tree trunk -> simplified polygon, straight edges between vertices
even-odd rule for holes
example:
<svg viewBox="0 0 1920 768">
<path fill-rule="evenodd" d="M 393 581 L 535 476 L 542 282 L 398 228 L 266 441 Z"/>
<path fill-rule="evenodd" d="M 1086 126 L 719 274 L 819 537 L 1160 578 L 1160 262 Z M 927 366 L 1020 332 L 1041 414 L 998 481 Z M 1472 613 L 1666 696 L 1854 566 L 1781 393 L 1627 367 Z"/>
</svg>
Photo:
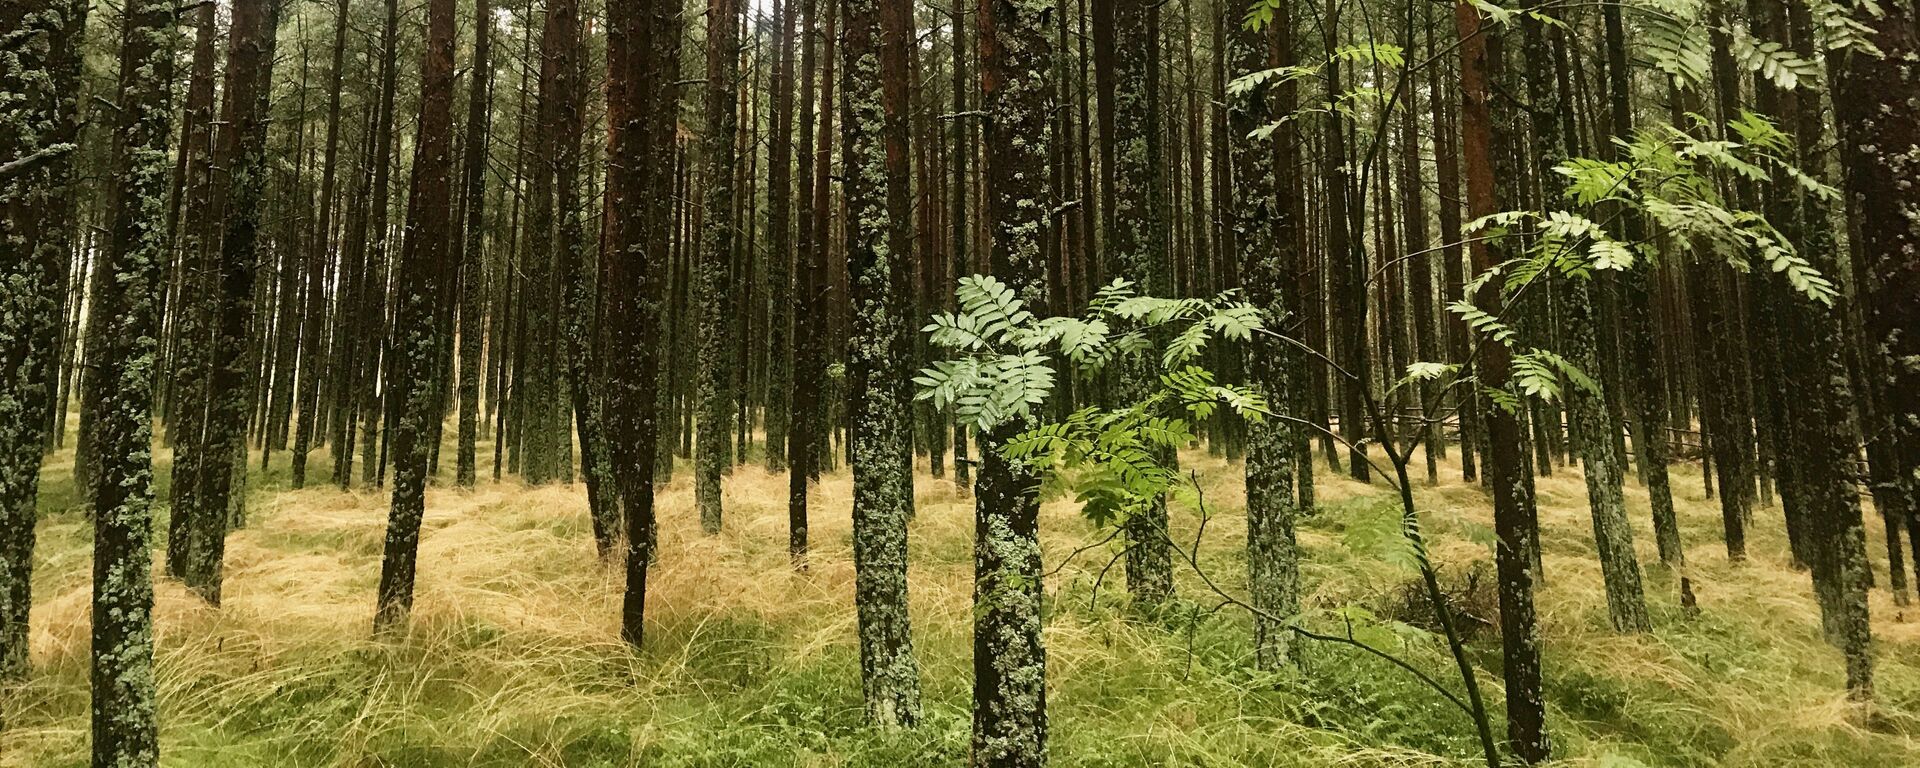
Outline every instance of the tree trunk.
<svg viewBox="0 0 1920 768">
<path fill-rule="evenodd" d="M 1609 421 L 1600 373 L 1597 336 L 1600 324 L 1595 311 L 1592 278 L 1578 277 L 1556 281 L 1553 297 L 1561 314 L 1558 330 L 1569 362 L 1588 373 L 1598 392 L 1569 386 L 1567 399 L 1576 429 L 1573 438 L 1580 454 L 1596 546 L 1605 585 L 1611 622 L 1617 632 L 1644 632 L 1651 629 L 1631 525 L 1626 513 L 1622 487 L 1623 476 L 1610 434 L 1618 427 Z M 1532 156 L 1543 185 L 1558 177 L 1552 169 L 1564 160 L 1567 150 L 1556 122 L 1569 103 L 1556 86 L 1544 22 L 1530 17 L 1522 22 L 1533 140 Z M 1542 189 L 1542 204 L 1547 204 L 1548 190 Z"/>
<path fill-rule="evenodd" d="M 160 332 L 157 304 L 166 273 L 165 196 L 168 184 L 168 150 L 175 5 L 171 0 L 129 0 L 124 4 L 114 131 L 110 237 L 102 261 L 103 280 L 94 305 L 102 324 L 98 357 L 90 357 L 101 398 L 94 425 L 95 479 L 93 498 L 94 569 L 91 616 L 92 765 L 119 768 L 145 768 L 157 765 L 159 748 L 154 683 L 151 561 L 153 371 Z"/>
<path fill-rule="evenodd" d="M 464 150 L 463 228 L 457 269 L 459 282 L 458 315 L 458 423 L 455 482 L 460 487 L 472 487 L 476 479 L 477 462 L 476 445 L 480 424 L 480 381 L 483 376 L 483 322 L 485 314 L 486 221 L 486 166 L 489 155 L 491 108 L 490 100 L 493 71 L 491 53 L 494 18 L 489 0 L 474 0 L 475 37 Z"/>
<path fill-rule="evenodd" d="M 429 420 L 439 418 L 432 368 L 437 349 L 436 299 L 449 261 L 453 175 L 452 113 L 455 35 L 455 0 L 431 0 L 428 5 L 421 65 L 421 108 L 403 251 L 396 268 L 399 285 L 396 327 L 402 335 L 393 348 L 397 363 L 392 380 L 401 407 L 393 424 L 394 484 L 382 562 L 374 627 L 377 634 L 403 631 L 412 607 L 416 564 L 427 477 Z"/>
<path fill-rule="evenodd" d="M 1042 580 L 1038 525 L 1038 477 L 1030 466 L 1010 461 L 1003 453 L 1005 444 L 1031 424 L 1015 420 L 982 434 L 976 496 L 973 725 L 970 763 L 980 768 L 1036 768 L 1045 764 L 1047 730 L 1044 647 L 1041 640 Z M 1043 306 L 1046 294 L 1042 256 L 1053 201 L 1046 198 L 1044 176 L 1051 110 L 1046 81 L 1054 55 L 1051 24 L 1062 23 L 1047 0 L 994 0 L 978 6 L 984 123 L 986 220 L 991 236 L 991 272 L 1009 285 L 1029 307 Z"/>
<path fill-rule="evenodd" d="M 28 632 L 40 472 L 51 433 L 64 430 L 64 420 L 48 419 L 59 393 L 62 318 L 79 308 L 69 306 L 67 286 L 72 247 L 75 175 L 74 148 L 69 148 L 36 170 L 0 181 L 0 284 L 30 287 L 0 294 L 0 685 L 24 678 L 29 671 Z M 0 8 L 0 27 L 37 30 L 16 52 L 12 66 L 0 71 L 0 90 L 22 100 L 0 119 L 0 157 L 24 158 L 78 141 L 77 98 L 85 24 L 90 4 L 84 0 L 62 0 L 30 12 L 25 4 L 10 3 Z"/>
<path fill-rule="evenodd" d="M 177 406 L 169 410 L 167 441 L 173 446 L 166 567 L 169 576 L 184 578 L 193 541 L 192 528 L 200 505 L 198 491 L 204 461 L 207 367 L 212 350 L 208 338 L 211 255 L 209 243 L 219 232 L 213 169 L 226 166 L 225 159 L 214 156 L 215 119 L 214 106 L 218 31 L 213 7 L 205 7 L 195 11 L 195 41 L 188 82 L 185 135 L 182 148 L 183 192 L 194 215 L 185 228 L 184 237 L 174 241 L 179 286 L 173 308 L 172 397 Z"/>
<path fill-rule="evenodd" d="M 305 486 L 308 453 L 312 448 L 320 418 L 321 369 L 326 366 L 327 355 L 323 353 L 322 319 L 325 315 L 324 304 L 327 267 L 332 261 L 332 228 L 340 133 L 343 72 L 349 16 L 349 0 L 340 0 L 336 9 L 332 61 L 329 71 L 329 101 L 318 214 L 313 242 L 309 246 L 306 274 L 307 287 L 305 318 L 301 343 L 302 359 L 298 385 L 298 419 L 291 462 L 291 484 L 296 490 Z"/>
<path fill-rule="evenodd" d="M 198 469 L 196 505 L 178 512 L 189 515 L 187 559 L 184 574 L 186 584 L 210 604 L 219 605 L 229 506 L 234 489 L 234 456 L 244 456 L 251 393 L 248 324 L 253 315 L 262 212 L 268 168 L 265 154 L 271 77 L 277 33 L 278 4 L 272 0 L 239 0 L 234 4 L 227 59 L 223 113 L 216 152 L 226 163 L 225 235 L 220 239 L 220 258 L 213 300 L 212 352 L 203 458 Z"/>
<path fill-rule="evenodd" d="M 1294 482 L 1299 438 L 1291 422 L 1276 418 L 1248 425 L 1246 462 L 1248 587 L 1255 609 L 1253 638 L 1256 666 L 1276 671 L 1290 658 L 1292 630 L 1283 623 L 1300 612 L 1298 548 L 1294 528 L 1298 511 Z M 1284 298 L 1299 266 L 1291 204 L 1279 199 L 1275 151 L 1249 135 L 1274 120 L 1274 99 L 1293 102 L 1298 87 L 1291 81 L 1270 86 L 1284 95 L 1261 89 L 1246 93 L 1230 104 L 1228 113 L 1233 184 L 1228 187 L 1233 257 L 1241 262 L 1249 299 L 1272 317 L 1281 318 L 1290 310 Z M 1280 5 L 1268 30 L 1236 25 L 1227 37 L 1229 66 L 1239 73 L 1292 64 L 1292 5 Z M 1264 343 L 1248 355 L 1249 374 L 1271 403 L 1291 403 L 1300 355 L 1277 342 Z M 1275 129 L 1272 140 L 1284 147 L 1297 139 L 1292 122 Z M 1274 35 L 1279 35 L 1280 62 L 1270 60 Z"/>
<path fill-rule="evenodd" d="M 1096 83 L 1099 91 L 1100 144 L 1105 232 L 1106 274 L 1130 281 L 1145 295 L 1172 297 L 1174 288 L 1168 266 L 1162 193 L 1161 127 L 1159 117 L 1157 6 L 1147 0 L 1117 0 L 1094 5 Z M 1165 500 L 1161 498 L 1123 521 L 1127 538 L 1126 577 L 1135 605 L 1149 611 L 1165 603 L 1172 595 L 1171 557 Z M 1118 363 L 1116 396 L 1124 403 L 1144 399 L 1158 383 L 1152 362 L 1144 356 L 1125 356 Z"/>
<path fill-rule="evenodd" d="M 791 423 L 791 403 L 788 394 L 795 385 L 793 359 L 796 295 L 794 289 L 795 250 L 793 201 L 795 50 L 795 38 L 801 0 L 777 0 L 776 61 L 772 78 L 773 115 L 769 141 L 767 195 L 770 232 L 767 281 L 770 289 L 769 307 L 765 461 L 769 472 L 784 471 L 788 466 L 786 445 Z M 812 41 L 803 41 L 799 44 L 807 47 Z"/>
<path fill-rule="evenodd" d="M 1361 388 L 1372 386 L 1369 365 L 1367 276 L 1365 246 L 1357 223 L 1362 219 L 1356 209 L 1364 208 L 1364 196 L 1352 200 L 1346 120 L 1340 112 L 1329 110 L 1324 121 L 1323 174 L 1329 236 L 1327 248 L 1329 293 L 1336 308 L 1332 319 L 1334 342 L 1329 351 L 1347 373 L 1338 381 L 1342 395 L 1340 434 L 1349 447 L 1349 475 L 1357 481 L 1370 482 L 1370 466 L 1363 440 L 1367 433 Z M 1341 59 L 1330 57 L 1324 71 L 1329 102 L 1337 102 L 1343 94 Z M 1339 45 L 1340 22 L 1337 9 L 1323 23 L 1325 47 L 1331 51 Z"/>
<path fill-rule="evenodd" d="M 921 715 L 918 667 L 913 655 L 907 599 L 907 527 L 914 505 L 908 364 L 910 349 L 908 292 L 913 261 L 908 134 L 906 48 L 912 35 L 909 0 L 840 0 L 844 30 L 841 46 L 843 185 L 849 225 L 844 230 L 854 302 L 848 363 L 851 409 L 855 591 L 860 636 L 862 683 L 868 719 L 881 727 L 914 726 Z"/>
<path fill-rule="evenodd" d="M 1912 189 L 1913 179 L 1920 175 L 1920 62 L 1920 33 L 1913 5 L 1896 3 L 1874 10 L 1858 2 L 1850 7 L 1853 18 L 1871 30 L 1870 39 L 1883 55 L 1851 52 L 1830 59 L 1847 189 L 1861 213 L 1860 242 L 1864 263 L 1863 305 L 1866 310 L 1866 364 L 1880 423 L 1869 425 L 1868 438 L 1881 444 L 1888 487 L 1875 496 L 1899 507 L 1881 512 L 1906 515 L 1916 568 L 1920 575 L 1920 197 Z"/>
<path fill-rule="evenodd" d="M 721 476 L 728 467 L 730 398 L 733 358 L 729 265 L 734 249 L 734 229 L 730 224 L 735 194 L 731 179 L 736 157 L 737 104 L 736 89 L 739 76 L 738 5 L 736 0 L 707 0 L 705 102 L 700 151 L 706 183 L 701 194 L 706 217 L 699 233 L 698 265 L 695 271 L 700 355 L 697 374 L 699 410 L 695 468 L 696 501 L 703 530 L 709 534 L 719 533 L 722 517 Z"/>
<path fill-rule="evenodd" d="M 1516 413 L 1494 403 L 1490 398 L 1479 398 L 1488 439 L 1487 474 L 1492 489 L 1497 540 L 1496 559 L 1507 716 L 1507 738 L 1516 755 L 1529 764 L 1546 760 L 1551 750 L 1544 726 L 1540 647 L 1534 611 L 1534 553 L 1538 547 L 1532 487 L 1525 466 L 1525 445 Z M 1492 78 L 1497 76 L 1502 41 L 1497 35 L 1483 34 L 1484 20 L 1472 5 L 1460 4 L 1454 7 L 1460 54 L 1462 159 L 1466 178 L 1468 216 L 1477 218 L 1502 210 L 1494 188 L 1494 124 L 1489 104 Z M 1480 385 L 1502 389 L 1510 387 L 1510 350 L 1495 340 L 1484 338 L 1477 340 L 1475 371 Z M 1476 239 L 1468 245 L 1475 274 L 1491 268 L 1508 258 L 1498 241 Z M 1484 312 L 1499 312 L 1498 281 L 1487 281 L 1473 298 Z"/>
</svg>

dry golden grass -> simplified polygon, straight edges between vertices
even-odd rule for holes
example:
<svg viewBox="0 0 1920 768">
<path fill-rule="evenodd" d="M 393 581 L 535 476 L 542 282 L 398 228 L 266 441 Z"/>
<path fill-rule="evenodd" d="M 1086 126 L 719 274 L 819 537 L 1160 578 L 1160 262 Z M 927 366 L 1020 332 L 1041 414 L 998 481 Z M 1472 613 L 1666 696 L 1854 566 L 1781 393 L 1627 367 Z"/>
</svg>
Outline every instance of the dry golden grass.
<svg viewBox="0 0 1920 768">
<path fill-rule="evenodd" d="M 439 766 L 444 765 L 956 765 L 964 762 L 970 677 L 971 500 L 950 482 L 921 475 L 912 540 L 912 613 L 927 691 L 928 725 L 910 734 L 873 733 L 860 725 L 850 553 L 850 482 L 833 473 L 815 491 L 809 571 L 788 567 L 784 476 L 742 465 L 725 482 L 726 528 L 716 537 L 700 533 L 685 470 L 659 494 L 661 551 L 650 582 L 647 648 L 635 653 L 617 639 L 622 573 L 595 560 L 581 487 L 484 482 L 472 491 L 432 488 L 421 547 L 416 608 L 405 639 L 379 643 L 368 637 L 388 500 L 383 493 L 285 488 L 283 463 L 252 482 L 252 525 L 230 536 L 224 607 L 212 610 L 162 578 L 156 604 L 163 745 L 167 765 Z M 1675 468 L 1700 618 L 1686 620 L 1676 607 L 1677 578 L 1655 563 L 1642 488 L 1628 488 L 1658 630 L 1644 637 L 1609 633 L 1579 473 L 1564 468 L 1539 483 L 1547 581 L 1539 599 L 1554 729 L 1566 764 L 1911 765 L 1920 755 L 1920 630 L 1878 589 L 1874 601 L 1881 703 L 1869 712 L 1845 702 L 1838 655 L 1822 643 L 1806 575 L 1787 566 L 1777 509 L 1756 509 L 1750 561 L 1730 564 L 1718 542 L 1718 509 L 1700 497 L 1697 470 Z M 1043 533 L 1053 606 L 1046 633 L 1058 765 L 1471 765 L 1472 739 L 1460 715 L 1395 671 L 1337 648 L 1308 649 L 1304 671 L 1274 678 L 1245 670 L 1245 618 L 1219 612 L 1190 573 L 1179 579 L 1187 608 L 1157 620 L 1126 619 L 1118 567 L 1092 592 L 1113 552 L 1097 548 L 1065 563 L 1067 555 L 1099 538 L 1066 498 L 1044 506 Z M 83 765 L 87 722 L 88 551 L 83 517 L 67 509 L 44 514 L 32 638 L 34 678 L 2 697 L 10 729 L 0 736 L 0 766 Z M 1301 527 L 1309 607 L 1382 606 L 1410 575 L 1356 545 L 1357 529 L 1391 522 L 1383 491 L 1331 476 L 1320 468 L 1320 512 Z M 1418 490 L 1436 554 L 1450 577 L 1486 555 L 1487 500 L 1443 461 L 1441 486 Z M 1244 528 L 1238 464 L 1191 452 L 1211 514 L 1202 562 L 1223 586 L 1239 589 Z M 1413 638 L 1399 650 L 1451 683 L 1437 644 Z M 1496 707 L 1498 641 L 1483 637 L 1474 650 Z M 1190 542 L 1199 517 L 1186 505 L 1175 507 L 1175 538 Z M 48 467 L 50 498 L 71 479 L 65 453 Z M 1879 531 L 1871 533 L 1878 575 L 1886 576 Z"/>
</svg>

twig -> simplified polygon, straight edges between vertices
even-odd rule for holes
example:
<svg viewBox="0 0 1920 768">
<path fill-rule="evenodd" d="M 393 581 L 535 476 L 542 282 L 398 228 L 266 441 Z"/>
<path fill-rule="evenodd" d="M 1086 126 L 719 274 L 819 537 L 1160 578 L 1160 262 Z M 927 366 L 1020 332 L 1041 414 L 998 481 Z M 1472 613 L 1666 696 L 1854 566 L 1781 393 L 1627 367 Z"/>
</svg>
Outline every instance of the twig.
<svg viewBox="0 0 1920 768">
<path fill-rule="evenodd" d="M 75 145 L 69 142 L 63 142 L 44 147 L 32 153 L 0 165 L 0 181 L 5 181 L 31 172 L 61 156 L 70 153 L 75 149 Z"/>
</svg>

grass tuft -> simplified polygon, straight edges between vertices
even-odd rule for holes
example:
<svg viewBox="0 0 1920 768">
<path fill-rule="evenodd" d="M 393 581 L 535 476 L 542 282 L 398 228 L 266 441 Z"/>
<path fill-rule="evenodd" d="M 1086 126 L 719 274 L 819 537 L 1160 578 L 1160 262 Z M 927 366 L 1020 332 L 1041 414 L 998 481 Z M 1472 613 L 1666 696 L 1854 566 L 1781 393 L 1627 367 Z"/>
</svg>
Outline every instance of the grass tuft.
<svg viewBox="0 0 1920 768">
<path fill-rule="evenodd" d="M 786 558 L 785 476 L 742 465 L 726 480 L 724 532 L 702 535 L 685 472 L 659 492 L 661 552 L 651 580 L 647 647 L 635 652 L 617 639 L 622 570 L 596 560 L 581 486 L 486 483 L 466 492 L 442 483 L 429 491 L 415 614 L 404 637 L 378 643 L 369 636 L 388 497 L 376 491 L 288 490 L 282 461 L 249 480 L 250 525 L 229 537 L 225 607 L 214 611 L 162 578 L 156 604 L 164 764 L 171 766 L 851 766 L 964 765 L 970 724 L 972 499 L 948 482 L 921 474 L 910 546 L 912 617 L 926 695 L 925 725 L 910 732 L 866 728 L 859 690 L 847 475 L 833 473 L 815 490 L 810 571 L 793 573 Z M 1866 711 L 1845 701 L 1840 656 L 1823 642 L 1806 574 L 1790 568 L 1777 509 L 1756 509 L 1746 563 L 1728 562 L 1718 541 L 1718 508 L 1700 497 L 1698 469 L 1677 465 L 1674 479 L 1700 616 L 1689 619 L 1677 607 L 1678 578 L 1654 558 L 1643 489 L 1627 489 L 1657 629 L 1640 637 L 1610 633 L 1579 472 L 1564 467 L 1539 482 L 1545 547 L 1540 613 L 1555 752 L 1563 765 L 1905 766 L 1920 759 L 1920 630 L 1883 590 L 1874 595 L 1879 702 Z M 1191 573 L 1179 578 L 1180 601 L 1152 618 L 1131 617 L 1111 547 L 1067 555 L 1100 539 L 1064 497 L 1042 509 L 1050 610 L 1047 624 L 1053 763 L 1064 766 L 1461 766 L 1477 764 L 1475 738 L 1458 710 L 1402 672 L 1338 646 L 1302 646 L 1297 668 L 1270 675 L 1251 670 L 1246 617 L 1218 609 Z M 80 766 L 86 764 L 89 530 L 73 494 L 70 452 L 52 457 L 45 478 L 33 614 L 33 677 L 0 696 L 10 728 L 0 735 L 0 766 Z M 1387 491 L 1320 472 L 1320 508 L 1300 525 L 1306 607 L 1323 630 L 1362 615 L 1361 631 L 1450 683 L 1447 655 L 1404 590 L 1412 575 Z M 1464 589 L 1490 558 L 1488 499 L 1442 461 L 1442 485 L 1417 489 L 1425 523 L 1449 589 Z M 1211 514 L 1201 562 L 1229 590 L 1243 587 L 1244 501 L 1238 465 L 1191 451 Z M 1480 628 L 1471 645 L 1496 714 L 1500 703 L 1498 629 Z M 1174 505 L 1174 537 L 1191 543 L 1199 520 L 1193 507 Z"/>
</svg>

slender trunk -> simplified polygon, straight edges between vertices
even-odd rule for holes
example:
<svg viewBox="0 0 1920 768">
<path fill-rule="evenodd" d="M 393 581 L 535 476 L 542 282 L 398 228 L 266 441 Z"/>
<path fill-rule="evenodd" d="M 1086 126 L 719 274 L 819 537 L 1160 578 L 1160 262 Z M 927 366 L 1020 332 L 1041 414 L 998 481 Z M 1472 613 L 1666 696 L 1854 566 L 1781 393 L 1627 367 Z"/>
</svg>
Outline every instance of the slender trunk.
<svg viewBox="0 0 1920 768">
<path fill-rule="evenodd" d="M 913 655 L 907 599 L 907 527 L 913 511 L 912 447 L 908 380 L 910 272 L 913 262 L 907 103 L 907 50 L 912 33 L 909 0 L 840 0 L 844 31 L 840 49 L 843 181 L 849 225 L 844 232 L 854 302 L 848 364 L 851 397 L 855 598 L 858 613 L 863 689 L 868 719 L 881 727 L 914 726 L 921 716 L 918 666 Z"/>
<path fill-rule="evenodd" d="M 768 254 L 769 316 L 765 449 L 767 469 L 776 473 L 788 467 L 786 445 L 791 423 L 791 403 L 787 395 L 794 386 L 793 354 L 795 317 L 794 271 L 795 267 L 793 192 L 793 151 L 795 67 L 795 35 L 801 0 L 776 0 L 775 66 L 772 81 L 773 114 L 769 141 L 767 193 L 770 237 Z"/>
<path fill-rule="evenodd" d="M 984 768 L 1037 768 L 1046 762 L 1047 729 L 1044 649 L 1041 638 L 1042 602 L 1041 552 L 1038 539 L 1038 479 L 1032 468 L 1004 456 L 1005 444 L 1029 425 L 1011 421 L 982 434 L 976 497 L 973 726 L 970 764 Z M 1052 70 L 1053 44 L 1050 24 L 1063 23 L 1048 0 L 999 0 L 980 4 L 978 12 L 984 121 L 986 220 L 991 237 L 990 271 L 1008 284 L 1028 306 L 1043 306 L 1046 294 L 1042 243 L 1049 234 L 1048 215 L 1055 202 L 1046 198 L 1043 175 L 1051 112 L 1045 79 Z"/>
<path fill-rule="evenodd" d="M 1282 622 L 1300 612 L 1298 547 L 1294 528 L 1298 510 L 1294 482 L 1299 437 L 1290 421 L 1271 419 L 1248 426 L 1246 462 L 1248 586 L 1255 609 L 1253 637 L 1256 664 L 1264 670 L 1278 670 L 1290 659 L 1292 631 Z M 1249 299 L 1273 317 L 1285 317 L 1289 309 L 1286 300 L 1299 260 L 1292 204 L 1280 200 L 1276 152 L 1248 135 L 1273 120 L 1275 99 L 1287 104 L 1297 99 L 1297 86 L 1290 82 L 1275 87 L 1246 93 L 1228 105 L 1229 134 L 1240 138 L 1230 144 L 1233 184 L 1229 186 L 1233 251 L 1230 257 L 1241 262 Z M 1292 4 L 1281 4 L 1269 29 L 1236 26 L 1227 38 L 1229 65 L 1237 72 L 1258 71 L 1270 66 L 1288 66 L 1292 57 Z M 1276 342 L 1248 354 L 1249 374 L 1272 403 L 1292 402 L 1300 355 Z M 1273 140 L 1284 147 L 1297 139 L 1291 121 L 1275 130 Z M 1280 62 L 1271 61 L 1270 51 L 1278 49 Z"/>
<path fill-rule="evenodd" d="M 394 481 L 374 622 L 375 633 L 403 632 L 414 598 L 414 579 L 421 524 L 425 510 L 428 420 L 439 418 L 431 368 L 437 351 L 435 299 L 450 258 L 453 157 L 452 116 L 455 34 L 455 0 L 432 0 L 428 4 L 421 66 L 422 80 L 419 126 L 403 250 L 396 268 L 399 285 L 396 327 L 402 335 L 394 349 L 397 364 L 391 380 L 401 407 L 393 424 Z"/>
<path fill-rule="evenodd" d="M 734 363 L 730 329 L 733 310 L 728 283 L 729 262 L 734 250 L 734 228 L 729 224 L 735 196 L 734 186 L 728 182 L 735 163 L 738 104 L 735 98 L 739 77 L 738 3 L 734 0 L 708 0 L 705 101 L 700 154 L 705 167 L 703 198 L 705 220 L 699 234 L 698 267 L 696 273 L 699 320 L 698 396 L 700 407 L 695 475 L 696 500 L 703 530 L 709 534 L 719 533 L 722 520 L 721 476 L 728 466 L 729 391 Z"/>
<path fill-rule="evenodd" d="M 1327 248 L 1329 292 L 1338 309 L 1333 316 L 1333 356 L 1352 377 L 1341 381 L 1340 433 L 1349 446 L 1348 470 L 1352 479 L 1370 482 L 1370 471 L 1363 439 L 1366 435 L 1360 387 L 1371 387 L 1368 359 L 1367 330 L 1368 299 L 1365 249 L 1356 223 L 1363 200 L 1350 199 L 1350 175 L 1345 118 L 1337 111 L 1328 111 L 1324 123 L 1323 172 L 1329 236 Z M 1343 93 L 1341 60 L 1334 56 L 1324 68 L 1329 102 L 1339 100 Z M 1339 45 L 1339 18 L 1337 9 L 1323 25 L 1326 49 L 1333 50 Z"/>
<path fill-rule="evenodd" d="M 1620 277 L 1625 300 L 1625 341 L 1630 369 L 1634 371 L 1633 389 L 1635 416 L 1634 445 L 1646 482 L 1657 546 L 1662 562 L 1677 570 L 1686 564 L 1674 508 L 1668 470 L 1670 421 L 1667 406 L 1668 383 L 1664 364 L 1657 357 L 1658 350 L 1653 303 L 1652 262 L 1641 259 Z M 1613 138 L 1629 138 L 1634 131 L 1630 95 L 1631 76 L 1628 68 L 1622 9 L 1614 6 L 1603 7 L 1608 82 L 1608 113 Z M 1620 231 L 1627 242 L 1642 240 L 1642 221 L 1631 211 L 1624 211 Z M 1603 146 L 1616 147 L 1611 141 Z"/>
<path fill-rule="evenodd" d="M 103 280 L 93 306 L 103 326 L 97 356 L 88 356 L 101 398 L 92 436 L 96 458 L 93 515 L 92 666 L 92 765 L 119 768 L 143 768 L 157 765 L 159 751 L 154 682 L 151 562 L 153 369 L 160 330 L 157 303 L 165 277 L 164 197 L 168 183 L 168 150 L 175 5 L 171 0 L 129 0 L 124 4 L 113 144 L 110 240 L 102 259 Z"/>
<path fill-rule="evenodd" d="M 1526 471 L 1521 427 L 1515 413 L 1481 397 L 1488 440 L 1487 473 L 1493 492 L 1496 537 L 1496 565 L 1504 668 L 1508 741 L 1517 756 L 1530 764 L 1547 759 L 1551 749 L 1544 727 L 1540 645 L 1534 610 L 1534 552 L 1538 547 L 1532 486 Z M 1484 20 L 1471 4 L 1454 6 L 1460 58 L 1462 160 L 1465 168 L 1468 215 L 1477 218 L 1502 209 L 1494 188 L 1494 123 L 1489 104 L 1492 78 L 1498 75 L 1500 37 L 1483 33 Z M 1477 340 L 1475 372 L 1481 386 L 1508 388 L 1512 361 L 1507 347 L 1490 339 Z M 1477 239 L 1468 246 L 1476 274 L 1491 268 L 1505 260 L 1502 245 Z M 1499 286 L 1488 280 L 1473 298 L 1483 311 L 1498 312 Z"/>
<path fill-rule="evenodd" d="M 278 3 L 268 0 L 237 0 L 229 37 L 223 114 L 215 156 L 227 158 L 225 232 L 220 241 L 219 269 L 215 286 L 208 407 L 206 414 L 204 452 L 199 468 L 197 504 L 181 512 L 189 515 L 185 583 L 209 603 L 219 605 L 226 533 L 235 472 L 233 456 L 244 456 L 250 394 L 248 324 L 253 315 L 261 221 L 268 167 L 265 157 L 271 77 L 277 33 Z"/>
<path fill-rule="evenodd" d="M 0 295 L 0 489 L 0 686 L 25 677 L 29 670 L 28 631 L 40 471 L 51 435 L 64 430 L 64 420 L 49 419 L 59 394 L 63 317 L 79 310 L 69 300 L 67 286 L 71 260 L 75 182 L 73 151 L 69 150 L 32 172 L 0 181 L 0 284 L 29 287 Z M 30 13 L 24 4 L 9 4 L 0 10 L 0 26 L 10 29 L 35 28 L 37 45 L 26 45 L 14 52 L 13 65 L 0 72 L 0 92 L 19 95 L 14 112 L 0 119 L 0 157 L 26 157 L 78 139 L 77 98 L 85 24 L 90 4 L 84 0 L 62 0 Z"/>
<path fill-rule="evenodd" d="M 968 73 L 968 31 L 969 17 L 964 0 L 953 0 L 950 14 L 953 26 L 952 112 L 956 117 L 949 121 L 951 189 L 949 224 L 951 232 L 948 279 L 950 287 L 973 270 L 971 233 L 975 224 L 968 198 L 971 176 L 969 165 L 975 151 L 972 132 L 975 121 L 959 117 L 968 113 L 971 107 L 969 96 L 977 87 L 978 81 Z M 954 482 L 962 492 L 971 485 L 971 462 L 968 456 L 966 427 L 956 420 L 952 426 L 954 473 Z"/>
<path fill-rule="evenodd" d="M 1866 432 L 1880 447 L 1885 481 L 1874 498 L 1886 500 L 1882 514 L 1904 515 L 1916 568 L 1920 570 L 1920 330 L 1920 212 L 1920 200 L 1910 187 L 1920 172 L 1920 21 L 1912 4 L 1893 4 L 1881 9 L 1854 2 L 1849 8 L 1852 18 L 1866 27 L 1881 56 L 1852 51 L 1830 59 L 1847 189 L 1859 210 L 1865 316 L 1866 367 L 1879 421 Z"/>
<path fill-rule="evenodd" d="M 476 443 L 480 425 L 480 381 L 483 376 L 483 319 L 485 315 L 486 213 L 486 166 L 488 161 L 491 112 L 490 98 L 493 75 L 491 53 L 494 18 L 489 0 L 474 0 L 475 37 L 464 148 L 463 230 L 457 269 L 459 283 L 458 314 L 458 423 L 455 482 L 460 487 L 473 487 L 477 468 Z"/>
<path fill-rule="evenodd" d="M 1619 632 L 1643 632 L 1651 629 L 1631 525 L 1625 510 L 1622 472 L 1610 433 L 1617 428 L 1609 419 L 1600 375 L 1593 279 L 1577 277 L 1555 282 L 1553 297 L 1560 312 L 1559 332 L 1567 358 L 1580 370 L 1593 372 L 1594 391 L 1569 386 L 1567 398 L 1575 427 L 1573 439 L 1581 458 L 1598 559 L 1601 565 L 1612 626 Z M 1530 152 L 1543 185 L 1556 176 L 1552 171 L 1569 152 L 1555 123 L 1568 106 L 1567 95 L 1556 87 L 1544 21 L 1530 18 L 1521 22 L 1533 144 Z"/>
<path fill-rule="evenodd" d="M 1166 225 L 1160 201 L 1162 182 L 1158 67 L 1157 6 L 1147 0 L 1120 0 L 1095 4 L 1095 65 L 1099 99 L 1100 141 L 1107 275 L 1132 281 L 1145 295 L 1172 296 L 1174 288 L 1164 244 Z M 1149 611 L 1163 604 L 1172 595 L 1171 556 L 1165 499 L 1158 499 L 1123 522 L 1127 537 L 1126 575 L 1130 593 L 1138 606 Z M 1123 403 L 1140 401 L 1157 385 L 1157 375 L 1147 357 L 1127 356 L 1118 364 L 1117 395 Z M 1263 61 L 1266 49 L 1261 44 L 1258 50 Z"/>
</svg>

